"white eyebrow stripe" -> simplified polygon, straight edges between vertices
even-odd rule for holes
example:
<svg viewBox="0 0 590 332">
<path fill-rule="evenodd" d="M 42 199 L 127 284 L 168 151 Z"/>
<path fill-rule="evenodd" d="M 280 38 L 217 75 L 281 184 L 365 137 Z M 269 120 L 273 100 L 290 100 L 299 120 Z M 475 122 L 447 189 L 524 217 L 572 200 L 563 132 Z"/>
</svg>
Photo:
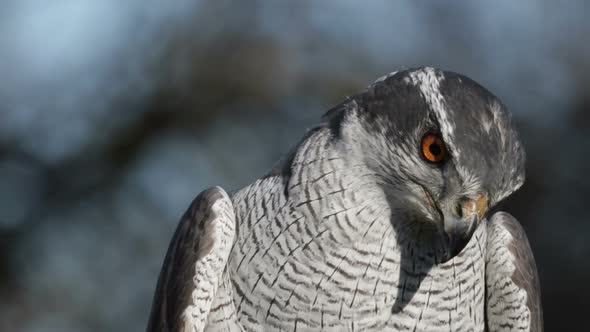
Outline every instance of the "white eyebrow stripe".
<svg viewBox="0 0 590 332">
<path fill-rule="evenodd" d="M 382 76 L 376 79 L 371 85 L 373 85 L 383 81 L 393 76 L 398 73 L 398 71 L 394 71 L 390 73 Z"/>
<path fill-rule="evenodd" d="M 426 102 L 434 113 L 438 121 L 441 128 L 440 129 L 446 144 L 450 147 L 451 153 L 458 159 L 460 152 L 454 143 L 455 125 L 449 120 L 444 98 L 440 92 L 440 83 L 444 80 L 444 76 L 433 68 L 425 67 L 425 68 L 418 70 L 409 73 L 409 82 L 420 89 L 422 95 Z"/>
</svg>

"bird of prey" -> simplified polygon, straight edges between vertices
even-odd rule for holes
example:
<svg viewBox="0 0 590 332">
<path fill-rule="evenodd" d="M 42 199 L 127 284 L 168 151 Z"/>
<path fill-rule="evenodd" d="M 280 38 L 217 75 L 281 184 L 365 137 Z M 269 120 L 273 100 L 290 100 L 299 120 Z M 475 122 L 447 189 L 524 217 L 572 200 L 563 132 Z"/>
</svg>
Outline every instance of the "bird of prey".
<svg viewBox="0 0 590 332">
<path fill-rule="evenodd" d="M 543 331 L 539 281 L 533 255 L 523 228 L 510 214 L 489 211 L 523 184 L 525 153 L 505 106 L 485 88 L 461 74 L 425 67 L 391 73 L 377 80 L 362 92 L 333 107 L 267 175 L 231 195 L 218 186 L 204 191 L 195 199 L 180 222 L 169 247 L 157 285 L 147 331 Z"/>
</svg>

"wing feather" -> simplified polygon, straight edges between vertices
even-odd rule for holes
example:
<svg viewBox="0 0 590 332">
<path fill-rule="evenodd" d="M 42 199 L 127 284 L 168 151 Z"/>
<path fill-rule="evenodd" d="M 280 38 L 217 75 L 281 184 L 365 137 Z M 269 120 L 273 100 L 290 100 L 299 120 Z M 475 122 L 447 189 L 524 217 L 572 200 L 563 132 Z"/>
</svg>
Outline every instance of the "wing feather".
<svg viewBox="0 0 590 332">
<path fill-rule="evenodd" d="M 491 217 L 488 223 L 488 234 L 486 264 L 486 311 L 488 330 L 493 331 L 543 331 L 542 308 L 539 279 L 533 254 L 528 240 L 524 230 L 515 218 L 506 212 L 498 212 Z"/>
<path fill-rule="evenodd" d="M 148 324 L 147 331 L 202 331 L 207 323 L 207 318 L 218 288 L 223 279 L 223 274 L 235 235 L 235 217 L 232 203 L 225 191 L 217 186 L 204 191 L 196 197 L 180 221 L 168 249 L 158 281 Z"/>
</svg>

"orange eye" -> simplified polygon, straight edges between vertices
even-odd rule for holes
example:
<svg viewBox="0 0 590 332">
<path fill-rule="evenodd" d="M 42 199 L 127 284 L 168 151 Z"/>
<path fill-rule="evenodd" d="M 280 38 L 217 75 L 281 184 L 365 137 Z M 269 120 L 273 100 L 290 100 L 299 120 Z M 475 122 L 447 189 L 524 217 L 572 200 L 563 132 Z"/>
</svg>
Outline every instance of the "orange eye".
<svg viewBox="0 0 590 332">
<path fill-rule="evenodd" d="M 447 152 L 446 147 L 442 139 L 436 134 L 428 133 L 423 138 L 421 144 L 421 150 L 424 158 L 430 162 L 435 163 L 439 163 L 443 162 L 446 156 Z"/>
</svg>

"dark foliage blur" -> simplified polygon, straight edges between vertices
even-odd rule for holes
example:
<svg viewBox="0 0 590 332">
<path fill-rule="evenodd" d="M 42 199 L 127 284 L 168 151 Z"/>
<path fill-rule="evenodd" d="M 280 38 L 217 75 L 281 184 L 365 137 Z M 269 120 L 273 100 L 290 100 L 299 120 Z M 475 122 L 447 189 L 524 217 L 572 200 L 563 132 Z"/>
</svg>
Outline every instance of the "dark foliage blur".
<svg viewBox="0 0 590 332">
<path fill-rule="evenodd" d="M 0 331 L 139 331 L 144 329 L 157 274 L 175 224 L 192 198 L 206 186 L 221 185 L 234 190 L 263 174 L 332 105 L 361 90 L 379 76 L 401 68 L 428 65 L 464 73 L 496 93 L 513 112 L 527 149 L 527 183 L 503 206 L 524 224 L 536 256 L 541 276 L 547 331 L 574 331 L 587 324 L 590 271 L 590 222 L 586 210 L 590 193 L 590 26 L 588 1 L 568 1 L 419 2 L 407 1 L 253 1 L 60 0 L 49 3 L 33 0 L 3 0 L 0 5 Z"/>
</svg>

